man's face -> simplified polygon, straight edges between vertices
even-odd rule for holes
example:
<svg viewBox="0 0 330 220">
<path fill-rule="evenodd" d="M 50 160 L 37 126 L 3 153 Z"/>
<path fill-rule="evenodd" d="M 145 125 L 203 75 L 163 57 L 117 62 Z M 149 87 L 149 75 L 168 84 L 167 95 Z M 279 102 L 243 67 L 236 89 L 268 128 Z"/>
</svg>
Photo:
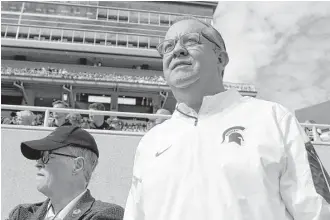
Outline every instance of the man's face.
<svg viewBox="0 0 330 220">
<path fill-rule="evenodd" d="M 151 120 L 147 122 L 147 128 L 148 130 L 152 128 L 156 125 L 155 122 L 156 121 Z"/>
<path fill-rule="evenodd" d="M 73 158 L 57 155 L 49 154 L 49 161 L 45 164 L 39 159 L 36 166 L 38 170 L 37 171 L 36 182 L 37 180 L 37 189 L 42 193 L 48 197 L 61 191 L 61 189 L 67 188 L 72 183 L 73 179 L 72 170 L 73 172 L 74 164 Z M 72 155 L 66 148 L 62 148 L 53 151 L 53 152 Z"/>
<path fill-rule="evenodd" d="M 121 122 L 117 120 L 113 120 L 110 125 L 112 127 L 116 129 L 114 130 L 121 130 L 122 126 L 122 123 Z"/>
<path fill-rule="evenodd" d="M 222 83 L 221 73 L 219 73 L 219 68 L 223 67 L 219 65 L 218 57 L 214 51 L 215 45 L 202 36 L 200 38 L 202 43 L 185 48 L 183 48 L 178 41 L 174 49 L 174 50 L 164 55 L 163 60 L 163 67 L 165 78 L 172 90 L 176 98 L 180 102 L 190 103 L 192 99 L 201 99 L 206 95 L 208 95 Z M 196 20 L 183 20 L 173 25 L 166 34 L 165 40 L 170 39 L 176 39 L 188 33 L 199 33 L 206 26 Z"/>
<path fill-rule="evenodd" d="M 60 120 L 65 118 L 67 114 L 68 113 L 53 112 L 53 115 L 55 119 Z M 66 108 L 64 105 L 59 103 L 60 104 L 56 104 L 52 107 L 57 108 Z"/>
<path fill-rule="evenodd" d="M 16 118 L 16 121 L 18 125 L 32 125 L 29 116 L 22 116 L 18 115 Z"/>
<path fill-rule="evenodd" d="M 89 114 L 89 119 L 93 122 L 103 122 L 104 120 L 104 116 L 102 115 L 95 115 L 92 113 Z M 96 109 L 90 109 L 88 110 L 99 111 Z"/>
</svg>

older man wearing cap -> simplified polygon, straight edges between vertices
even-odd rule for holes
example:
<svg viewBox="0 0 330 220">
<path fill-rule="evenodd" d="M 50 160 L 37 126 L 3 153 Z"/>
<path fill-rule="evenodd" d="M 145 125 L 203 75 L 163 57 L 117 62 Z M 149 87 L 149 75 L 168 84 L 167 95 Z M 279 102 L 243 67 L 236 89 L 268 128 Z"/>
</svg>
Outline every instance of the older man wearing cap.
<svg viewBox="0 0 330 220">
<path fill-rule="evenodd" d="M 39 140 L 28 141 L 21 143 L 21 153 L 28 159 L 33 160 L 37 160 L 36 169 L 37 167 L 37 190 L 47 197 L 46 201 L 32 204 L 20 204 L 9 214 L 9 220 L 33 220 L 37 219 L 44 220 L 57 220 L 62 219 L 69 220 L 73 219 L 78 220 L 96 220 L 100 219 L 105 220 L 118 220 L 123 218 L 123 208 L 117 205 L 103 202 L 94 199 L 87 188 L 93 172 L 98 162 L 99 153 L 97 145 L 92 135 L 79 127 L 75 126 L 63 126 L 58 128 L 46 137 Z"/>
</svg>

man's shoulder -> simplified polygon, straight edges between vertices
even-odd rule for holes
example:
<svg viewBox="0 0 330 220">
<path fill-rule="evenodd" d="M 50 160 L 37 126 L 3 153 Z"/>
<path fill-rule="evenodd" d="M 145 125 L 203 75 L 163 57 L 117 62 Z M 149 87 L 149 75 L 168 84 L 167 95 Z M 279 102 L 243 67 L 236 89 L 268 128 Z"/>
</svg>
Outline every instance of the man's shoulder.
<svg viewBox="0 0 330 220">
<path fill-rule="evenodd" d="M 38 208 L 45 202 L 39 202 L 37 203 L 26 203 L 17 205 L 13 210 L 21 208 L 27 209 L 31 209 Z"/>
<path fill-rule="evenodd" d="M 30 203 L 20 204 L 15 207 L 10 213 L 9 216 L 9 220 L 14 219 L 26 219 L 30 216 L 34 214 L 41 206 L 44 202 L 39 202 L 37 203 Z"/>
<path fill-rule="evenodd" d="M 124 214 L 124 208 L 116 204 L 104 202 L 100 201 L 101 200 L 96 200 L 93 204 L 91 208 L 91 214 L 95 216 L 101 216 L 103 220 L 104 219 L 122 219 Z"/>
<path fill-rule="evenodd" d="M 162 137 L 166 137 L 173 134 L 170 133 L 174 132 L 173 127 L 173 123 L 172 118 L 169 119 L 160 124 L 156 125 L 149 130 L 141 139 L 141 142 L 145 142 L 154 141 L 154 140 Z"/>
<path fill-rule="evenodd" d="M 98 200 L 96 200 L 93 205 L 92 208 L 93 209 L 98 209 L 98 210 L 102 209 L 100 210 L 105 209 L 103 210 L 110 209 L 115 209 L 122 210 L 124 209 L 120 206 L 116 204 L 112 203 L 105 202 Z"/>
<path fill-rule="evenodd" d="M 255 105 L 253 106 L 257 107 L 258 105 L 258 107 L 271 108 L 279 105 L 279 106 L 281 105 L 275 102 L 262 99 L 253 97 L 246 96 L 241 98 L 243 104 L 244 103 Z"/>
<path fill-rule="evenodd" d="M 287 108 L 280 104 L 276 102 L 265 100 L 257 98 L 247 97 L 243 97 L 243 101 L 242 104 L 245 103 L 245 107 L 249 107 L 244 109 L 246 110 L 248 109 L 251 111 L 249 112 L 254 112 L 258 114 L 262 113 L 262 114 L 274 116 L 278 119 L 280 119 L 284 116 L 289 113 L 291 113 Z M 248 112 L 246 111 L 245 111 L 246 113 Z"/>
</svg>

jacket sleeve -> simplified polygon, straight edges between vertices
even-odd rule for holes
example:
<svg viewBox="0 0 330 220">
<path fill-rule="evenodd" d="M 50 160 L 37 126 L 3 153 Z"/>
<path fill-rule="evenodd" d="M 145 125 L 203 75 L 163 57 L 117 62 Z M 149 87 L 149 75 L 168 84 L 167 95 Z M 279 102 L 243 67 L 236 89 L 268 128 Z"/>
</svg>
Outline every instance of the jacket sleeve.
<svg viewBox="0 0 330 220">
<path fill-rule="evenodd" d="M 29 209 L 31 210 L 33 209 L 33 205 L 25 204 L 22 204 L 18 205 L 10 212 L 9 217 L 5 220 L 21 220 L 29 218 L 32 214 L 29 210 Z"/>
<path fill-rule="evenodd" d="M 280 180 L 280 192 L 287 209 L 292 216 L 294 220 L 330 220 L 330 190 L 329 186 L 330 180 L 329 176 L 322 164 L 312 144 L 302 128 L 294 116 L 290 113 L 286 113 L 279 123 L 284 149 L 284 165 Z"/>
<path fill-rule="evenodd" d="M 124 220 L 144 220 L 144 214 L 142 204 L 142 184 L 141 186 L 142 180 L 141 175 L 143 168 L 143 163 L 147 161 L 142 158 L 142 151 L 145 146 L 144 147 L 145 144 L 142 137 L 140 142 L 135 155 L 133 173 L 132 181 L 131 186 L 127 200 L 125 210 L 124 216 Z"/>
<path fill-rule="evenodd" d="M 20 206 L 19 205 L 15 207 L 10 213 L 8 217 L 8 218 L 5 219 L 7 220 L 14 220 L 18 219 L 18 215 Z"/>
<path fill-rule="evenodd" d="M 124 209 L 121 207 L 116 205 L 110 208 L 105 209 L 101 211 L 96 212 L 91 218 L 89 218 L 87 219 L 94 220 L 121 220 L 123 219 Z"/>
</svg>

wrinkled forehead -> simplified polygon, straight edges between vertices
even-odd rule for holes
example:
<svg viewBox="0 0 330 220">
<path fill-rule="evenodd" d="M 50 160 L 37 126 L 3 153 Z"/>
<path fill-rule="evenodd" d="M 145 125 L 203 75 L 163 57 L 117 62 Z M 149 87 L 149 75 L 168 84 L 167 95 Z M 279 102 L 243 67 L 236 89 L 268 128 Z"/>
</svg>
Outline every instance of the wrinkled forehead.
<svg viewBox="0 0 330 220">
<path fill-rule="evenodd" d="M 184 20 L 180 21 L 171 26 L 167 32 L 167 33 L 165 37 L 166 41 L 168 39 L 174 39 L 178 38 L 183 35 L 188 33 L 199 32 L 197 33 L 201 32 L 202 29 L 205 28 L 205 25 L 200 22 L 196 20 Z"/>
</svg>

